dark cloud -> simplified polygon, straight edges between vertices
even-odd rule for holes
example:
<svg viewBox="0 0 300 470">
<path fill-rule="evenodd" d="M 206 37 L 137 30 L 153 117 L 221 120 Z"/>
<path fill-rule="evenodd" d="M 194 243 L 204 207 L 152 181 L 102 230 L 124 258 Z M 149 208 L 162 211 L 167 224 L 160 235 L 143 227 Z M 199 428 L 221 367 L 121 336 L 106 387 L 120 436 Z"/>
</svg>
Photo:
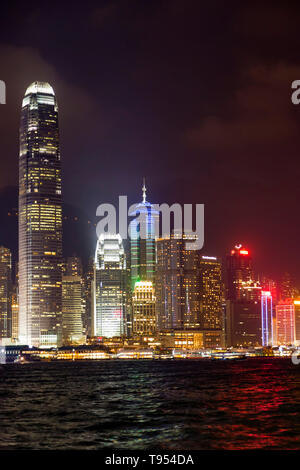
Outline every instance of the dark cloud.
<svg viewBox="0 0 300 470">
<path fill-rule="evenodd" d="M 196 146 L 200 149 L 218 149 L 223 151 L 236 149 L 248 151 L 249 147 L 265 149 L 267 145 L 274 145 L 274 147 L 280 143 L 286 145 L 297 136 L 299 128 L 299 116 L 294 111 L 291 101 L 291 82 L 300 75 L 300 67 L 286 65 L 281 63 L 270 67 L 262 65 L 257 65 L 241 73 L 241 86 L 235 91 L 231 101 L 228 106 L 227 116 L 208 116 L 197 126 L 187 131 L 187 139 L 190 144 Z"/>
</svg>

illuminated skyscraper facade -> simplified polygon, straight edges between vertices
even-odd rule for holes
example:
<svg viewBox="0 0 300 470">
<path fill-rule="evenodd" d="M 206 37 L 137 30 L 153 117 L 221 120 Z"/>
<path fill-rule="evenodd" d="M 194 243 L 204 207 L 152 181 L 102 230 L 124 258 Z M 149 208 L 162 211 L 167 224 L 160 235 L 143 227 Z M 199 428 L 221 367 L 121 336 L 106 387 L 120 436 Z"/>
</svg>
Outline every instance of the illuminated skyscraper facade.
<svg viewBox="0 0 300 470">
<path fill-rule="evenodd" d="M 285 272 L 280 280 L 279 285 L 279 295 L 281 300 L 285 301 L 286 299 L 290 299 L 294 297 L 295 289 L 293 281 L 291 275 L 287 272 Z"/>
<path fill-rule="evenodd" d="M 22 343 L 37 346 L 55 346 L 60 342 L 62 303 L 61 293 L 62 285 L 61 271 L 62 257 L 62 207 L 61 184 L 61 166 L 59 146 L 58 115 L 58 108 L 56 99 L 53 89 L 47 82 L 34 82 L 27 88 L 22 105 L 20 133 L 19 174 L 19 339 Z"/>
<path fill-rule="evenodd" d="M 12 293 L 11 288 L 11 253 L 9 249 L 1 246 L 0 249 L 0 338 L 7 338 L 11 336 L 11 297 Z"/>
<path fill-rule="evenodd" d="M 200 268 L 199 272 L 200 280 L 200 325 L 201 329 L 221 329 L 223 326 L 222 294 L 222 271 L 221 264 L 216 257 L 208 256 L 201 256 L 200 261 Z"/>
<path fill-rule="evenodd" d="M 231 347 L 245 347 L 260 346 L 262 342 L 261 325 L 261 307 L 260 302 L 244 301 L 226 301 L 226 346 Z"/>
<path fill-rule="evenodd" d="M 156 327 L 155 306 L 155 302 L 154 289 L 151 281 L 137 281 L 135 287 L 132 299 L 133 325 L 133 334 L 142 334 L 151 335 L 155 333 Z"/>
<path fill-rule="evenodd" d="M 69 257 L 64 261 L 63 266 L 63 272 L 65 275 L 74 276 L 74 275 L 81 276 L 83 275 L 83 270 L 82 263 L 81 259 L 77 256 L 73 256 Z"/>
<path fill-rule="evenodd" d="M 227 256 L 226 261 L 226 299 L 233 301 L 239 300 L 243 300 L 247 301 L 252 300 L 245 295 L 247 293 L 243 288 L 253 281 L 252 259 L 250 255 L 248 250 L 246 249 L 240 244 L 235 246 L 231 251 L 230 255 Z"/>
<path fill-rule="evenodd" d="M 261 323 L 261 287 L 259 283 L 254 280 L 252 261 L 249 251 L 240 244 L 234 247 L 226 259 L 226 271 L 225 275 L 226 285 L 226 316 L 225 320 L 226 330 L 226 345 L 236 347 L 242 346 L 248 347 L 261 345 L 262 340 Z"/>
<path fill-rule="evenodd" d="M 272 346 L 274 343 L 274 339 L 273 316 L 273 302 L 272 295 L 270 291 L 261 291 L 261 319 L 262 327 L 261 325 L 262 337 L 262 346 Z"/>
<path fill-rule="evenodd" d="M 83 323 L 82 319 L 83 313 L 83 281 L 81 276 L 76 274 L 63 275 L 62 280 L 62 343 L 66 345 L 70 344 L 81 343 L 85 340 L 83 330 Z"/>
<path fill-rule="evenodd" d="M 156 278 L 155 290 L 156 296 L 156 311 L 158 326 L 159 330 L 174 328 L 201 328 L 200 303 L 200 287 L 199 264 L 199 255 L 198 250 L 186 250 L 186 241 L 195 239 L 195 235 L 181 235 L 172 233 L 171 237 L 161 238 L 157 240 L 157 255 Z"/>
<path fill-rule="evenodd" d="M 300 345 L 300 301 L 299 296 L 298 298 L 294 300 L 295 316 L 295 341 L 297 345 Z"/>
<path fill-rule="evenodd" d="M 62 288 L 62 341 L 63 345 L 73 344 L 78 343 L 82 344 L 85 340 L 85 330 L 83 326 L 83 321 L 85 309 L 84 284 L 83 275 L 83 271 L 81 259 L 77 256 L 73 256 L 65 259 L 63 263 Z"/>
<path fill-rule="evenodd" d="M 130 224 L 130 247 L 131 257 L 130 261 L 131 269 L 131 289 L 133 290 L 137 281 L 151 281 L 154 286 L 155 280 L 155 268 L 156 264 L 155 247 L 155 225 L 159 214 L 150 203 L 146 201 L 146 192 L 145 181 L 143 187 L 143 200 L 135 208 L 140 219 L 140 221 L 133 219 Z M 130 215 L 135 216 L 135 214 L 131 214 Z"/>
<path fill-rule="evenodd" d="M 294 301 L 289 300 L 287 301 L 281 301 L 276 307 L 276 341 L 277 345 L 289 345 L 295 343 L 295 308 Z"/>
<path fill-rule="evenodd" d="M 84 300 L 85 306 L 83 318 L 83 322 L 84 330 L 87 336 L 92 336 L 93 312 L 93 296 L 94 274 L 94 257 L 90 257 L 88 264 L 87 269 L 84 274 Z"/>
<path fill-rule="evenodd" d="M 18 295 L 17 286 L 13 286 L 12 299 L 12 303 L 11 307 L 12 315 L 12 324 L 11 331 L 12 329 L 11 336 L 12 342 L 16 342 L 18 341 L 19 333 L 19 312 Z"/>
<path fill-rule="evenodd" d="M 124 335 L 124 326 L 126 315 L 126 259 L 121 236 L 118 234 L 101 234 L 97 242 L 94 263 L 94 280 L 93 293 L 94 297 L 93 316 L 93 335 L 109 337 Z"/>
</svg>

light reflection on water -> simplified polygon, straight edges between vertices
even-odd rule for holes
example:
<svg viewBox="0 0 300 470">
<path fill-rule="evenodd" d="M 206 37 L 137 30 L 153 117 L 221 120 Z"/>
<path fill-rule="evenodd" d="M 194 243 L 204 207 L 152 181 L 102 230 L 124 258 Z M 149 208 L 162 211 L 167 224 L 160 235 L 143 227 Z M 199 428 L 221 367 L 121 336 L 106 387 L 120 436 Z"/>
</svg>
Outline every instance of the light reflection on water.
<svg viewBox="0 0 300 470">
<path fill-rule="evenodd" d="M 176 450 L 280 448 L 287 449 L 300 449 L 300 366 L 294 366 L 288 359 L 258 358 L 239 362 L 190 360 L 176 361 L 118 361 L 20 364 L 6 365 L 0 373 L 0 448 L 21 449 L 93 449 L 108 448 L 131 449 L 172 449 Z"/>
</svg>

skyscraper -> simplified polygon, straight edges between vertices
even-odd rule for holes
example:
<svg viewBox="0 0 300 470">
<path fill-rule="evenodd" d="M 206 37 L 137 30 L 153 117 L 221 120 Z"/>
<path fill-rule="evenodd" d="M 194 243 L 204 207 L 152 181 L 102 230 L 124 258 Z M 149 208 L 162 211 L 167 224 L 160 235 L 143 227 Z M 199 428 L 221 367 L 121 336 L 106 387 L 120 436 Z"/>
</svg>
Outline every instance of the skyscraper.
<svg viewBox="0 0 300 470">
<path fill-rule="evenodd" d="M 11 308 L 12 314 L 11 313 L 12 318 L 11 335 L 12 342 L 16 342 L 18 341 L 19 331 L 19 311 L 18 296 L 17 285 L 13 286 L 12 297 L 12 304 Z"/>
<path fill-rule="evenodd" d="M 84 339 L 82 315 L 83 313 L 83 285 L 82 276 L 75 274 L 64 274 L 62 278 L 62 343 L 65 345 L 77 343 L 82 343 Z"/>
<path fill-rule="evenodd" d="M 118 234 L 105 234 L 100 234 L 96 247 L 94 266 L 94 284 L 93 288 L 94 296 L 93 335 L 109 337 L 120 336 L 124 333 L 124 329 L 126 301 L 126 259 L 121 236 Z"/>
<path fill-rule="evenodd" d="M 63 273 L 66 275 L 70 276 L 74 275 L 81 276 L 83 275 L 83 271 L 82 262 L 80 258 L 78 256 L 74 255 L 74 256 L 69 257 L 64 261 L 63 266 Z"/>
<path fill-rule="evenodd" d="M 83 318 L 83 324 L 85 332 L 87 336 L 92 336 L 93 312 L 93 305 L 94 301 L 93 297 L 94 263 L 94 258 L 90 256 L 87 268 L 84 274 L 84 296 L 85 306 Z"/>
<path fill-rule="evenodd" d="M 294 301 L 291 299 L 282 301 L 276 306 L 276 341 L 277 345 L 287 345 L 295 343 L 295 308 Z"/>
<path fill-rule="evenodd" d="M 294 300 L 295 316 L 295 341 L 297 345 L 300 345 L 300 301 L 299 296 L 298 298 Z"/>
<path fill-rule="evenodd" d="M 240 243 L 234 247 L 231 251 L 230 255 L 226 256 L 226 299 L 231 301 L 242 300 L 252 300 L 245 296 L 245 290 L 242 288 L 253 281 L 252 259 L 248 250 L 244 248 Z"/>
<path fill-rule="evenodd" d="M 279 291 L 280 299 L 284 301 L 287 299 L 290 299 L 294 297 L 295 289 L 293 281 L 291 275 L 287 272 L 285 272 L 280 280 L 279 287 Z"/>
<path fill-rule="evenodd" d="M 144 181 L 142 190 L 143 194 L 143 199 L 141 203 L 137 204 L 136 209 L 137 213 L 141 216 L 141 223 L 134 218 L 130 224 L 130 241 L 131 263 L 131 289 L 133 290 L 137 281 L 151 281 L 154 286 L 155 278 L 155 266 L 156 262 L 155 251 L 155 225 L 159 214 L 150 203 L 146 201 L 146 192 L 145 179 Z M 145 237 L 140 223 L 144 224 L 144 231 Z M 131 216 L 135 216 L 137 214 L 130 214 Z"/>
<path fill-rule="evenodd" d="M 11 281 L 11 253 L 9 249 L 2 246 L 0 248 L 0 338 L 9 338 L 11 335 L 11 297 L 12 293 L 11 288 L 12 288 Z"/>
<path fill-rule="evenodd" d="M 155 305 L 155 299 L 153 286 L 151 281 L 137 281 L 135 287 L 132 300 L 133 322 L 133 334 L 154 334 L 156 328 Z"/>
<path fill-rule="evenodd" d="M 273 314 L 273 302 L 272 295 L 270 291 L 261 291 L 261 306 L 262 340 L 262 346 L 272 346 L 274 342 Z"/>
<path fill-rule="evenodd" d="M 262 340 L 261 331 L 261 308 L 260 297 L 261 287 L 257 281 L 255 283 L 252 265 L 252 260 L 249 251 L 240 244 L 234 247 L 226 259 L 226 342 L 227 346 L 253 346 L 260 345 Z"/>
<path fill-rule="evenodd" d="M 226 345 L 229 347 L 247 347 L 258 346 L 262 344 L 261 323 L 261 307 L 260 302 L 246 301 L 226 301 Z"/>
<path fill-rule="evenodd" d="M 62 229 L 61 163 L 60 159 L 58 121 L 58 108 L 56 99 L 53 89 L 47 82 L 34 82 L 27 88 L 22 105 L 20 135 L 19 176 L 19 342 L 36 346 L 56 346 L 60 339 L 62 303 L 61 295 Z"/>
<path fill-rule="evenodd" d="M 222 293 L 222 281 L 221 264 L 216 257 L 208 256 L 201 256 L 200 261 L 200 270 L 199 274 L 200 278 L 200 327 L 203 329 L 219 329 L 223 327 Z"/>
<path fill-rule="evenodd" d="M 186 240 L 195 240 L 195 235 L 189 234 L 181 235 L 173 232 L 170 237 L 161 238 L 157 240 L 157 255 L 156 278 L 155 290 L 156 296 L 156 313 L 159 329 L 182 328 L 197 328 L 201 327 L 200 308 L 200 288 L 199 265 L 199 255 L 198 250 L 186 250 Z"/>
</svg>

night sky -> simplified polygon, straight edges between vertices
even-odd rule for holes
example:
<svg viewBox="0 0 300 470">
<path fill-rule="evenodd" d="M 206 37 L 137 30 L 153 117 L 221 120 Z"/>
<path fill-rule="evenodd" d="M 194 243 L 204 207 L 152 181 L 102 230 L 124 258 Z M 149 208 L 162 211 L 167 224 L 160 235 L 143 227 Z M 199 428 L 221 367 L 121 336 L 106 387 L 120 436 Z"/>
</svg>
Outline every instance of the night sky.
<svg viewBox="0 0 300 470">
<path fill-rule="evenodd" d="M 205 203 L 205 245 L 203 253 L 224 256 L 236 242 L 244 243 L 250 249 L 258 271 L 277 277 L 288 270 L 300 285 L 300 131 L 300 106 L 291 104 L 291 82 L 300 78 L 300 5 L 282 2 L 234 2 L 187 0 L 131 1 L 63 2 L 8 2 L 1 4 L 0 21 L 0 78 L 7 83 L 7 104 L 0 107 L 0 190 L 18 183 L 18 132 L 22 97 L 28 85 L 35 80 L 48 81 L 54 88 L 58 99 L 59 109 L 64 200 L 91 218 L 95 217 L 96 207 L 103 202 L 115 203 L 119 194 L 127 194 L 131 204 L 141 199 L 142 176 L 146 176 L 149 200 L 154 203 Z M 0 244 L 5 230 L 4 223 L 0 232 Z"/>
</svg>

